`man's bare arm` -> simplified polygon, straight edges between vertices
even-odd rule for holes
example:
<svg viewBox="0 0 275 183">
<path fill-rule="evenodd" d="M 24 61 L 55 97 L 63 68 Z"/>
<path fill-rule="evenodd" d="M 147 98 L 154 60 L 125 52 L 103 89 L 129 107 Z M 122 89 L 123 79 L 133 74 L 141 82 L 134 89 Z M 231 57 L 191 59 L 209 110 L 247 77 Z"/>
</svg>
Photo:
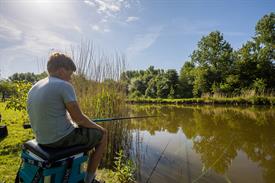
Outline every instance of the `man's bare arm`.
<svg viewBox="0 0 275 183">
<path fill-rule="evenodd" d="M 106 131 L 106 130 L 97 124 L 92 121 L 84 114 L 82 112 L 77 102 L 75 101 L 71 102 L 69 102 L 65 104 L 66 108 L 68 111 L 74 122 L 75 122 L 80 126 L 88 128 L 95 128 L 100 130 L 104 132 Z"/>
</svg>

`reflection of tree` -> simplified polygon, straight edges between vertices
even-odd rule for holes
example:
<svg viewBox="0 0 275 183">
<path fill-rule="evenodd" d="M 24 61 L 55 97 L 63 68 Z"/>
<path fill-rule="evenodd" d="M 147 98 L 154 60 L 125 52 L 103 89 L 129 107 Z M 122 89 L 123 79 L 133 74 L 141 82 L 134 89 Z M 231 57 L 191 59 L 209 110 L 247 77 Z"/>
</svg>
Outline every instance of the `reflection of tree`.
<svg viewBox="0 0 275 183">
<path fill-rule="evenodd" d="M 228 169 L 232 161 L 237 155 L 238 151 L 244 151 L 251 160 L 258 163 L 263 169 L 263 177 L 266 182 L 275 182 L 275 153 L 274 149 L 275 145 L 275 137 L 274 133 L 275 127 L 275 110 L 271 108 L 270 109 L 258 108 L 216 107 L 210 106 L 197 107 L 161 106 L 132 106 L 132 111 L 130 113 L 142 115 L 160 115 L 160 118 L 150 118 L 143 122 L 137 122 L 132 124 L 132 128 L 136 128 L 138 123 L 138 129 L 143 130 L 148 130 L 152 135 L 157 131 L 167 130 L 168 132 L 175 133 L 180 127 L 188 139 L 193 139 L 194 150 L 201 155 L 201 159 L 206 169 L 211 168 L 217 172 L 224 174 Z"/>
<path fill-rule="evenodd" d="M 212 118 L 212 115 L 206 116 L 202 115 L 199 111 L 194 111 L 194 116 L 197 129 L 196 134 L 199 138 L 194 138 L 194 150 L 201 154 L 201 159 L 204 164 L 205 168 L 212 168 L 219 173 L 225 173 L 230 165 L 231 161 L 236 157 L 237 153 L 238 144 L 231 143 L 234 137 L 232 132 L 227 130 L 228 128 L 225 127 L 225 123 L 220 122 L 216 123 Z"/>
<path fill-rule="evenodd" d="M 249 128 L 249 133 L 252 137 L 245 136 L 244 143 L 242 147 L 243 151 L 245 151 L 250 159 L 255 162 L 259 162 L 259 166 L 263 167 L 263 175 L 266 182 L 274 182 L 275 180 L 275 152 L 274 150 L 275 144 L 274 127 L 275 126 L 271 127 L 269 125 L 259 128 Z"/>
</svg>

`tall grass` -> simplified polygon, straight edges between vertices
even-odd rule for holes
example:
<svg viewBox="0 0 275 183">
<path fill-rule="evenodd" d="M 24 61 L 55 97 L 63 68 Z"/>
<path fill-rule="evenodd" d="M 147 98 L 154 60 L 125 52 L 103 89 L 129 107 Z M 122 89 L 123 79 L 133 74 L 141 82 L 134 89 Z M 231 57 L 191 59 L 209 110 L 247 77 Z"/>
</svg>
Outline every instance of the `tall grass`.
<svg viewBox="0 0 275 183">
<path fill-rule="evenodd" d="M 88 115 L 95 118 L 102 117 L 112 116 L 121 114 L 125 101 L 126 96 L 121 83 L 119 81 L 120 75 L 125 69 L 125 59 L 124 55 L 117 53 L 110 55 L 105 54 L 102 50 L 97 48 L 92 42 L 82 42 L 80 46 L 71 48 L 71 54 L 73 58 L 77 65 L 77 72 L 72 81 L 76 91 L 80 105 L 83 111 Z"/>
<path fill-rule="evenodd" d="M 125 59 L 124 55 L 117 53 L 110 55 L 105 54 L 102 50 L 98 49 L 92 42 L 84 42 L 78 47 L 71 48 L 71 55 L 77 65 L 77 71 L 72 80 L 78 99 L 81 108 L 90 118 L 102 118 L 120 116 L 124 116 L 127 114 L 126 103 L 126 94 L 123 85 L 119 82 L 120 75 L 125 69 Z M 101 123 L 108 131 L 108 139 L 107 152 L 102 162 L 102 166 L 105 168 L 114 168 L 114 159 L 117 152 L 121 149 L 123 149 L 131 143 L 131 132 L 127 131 L 128 124 L 124 122 L 112 122 L 107 124 Z"/>
</svg>

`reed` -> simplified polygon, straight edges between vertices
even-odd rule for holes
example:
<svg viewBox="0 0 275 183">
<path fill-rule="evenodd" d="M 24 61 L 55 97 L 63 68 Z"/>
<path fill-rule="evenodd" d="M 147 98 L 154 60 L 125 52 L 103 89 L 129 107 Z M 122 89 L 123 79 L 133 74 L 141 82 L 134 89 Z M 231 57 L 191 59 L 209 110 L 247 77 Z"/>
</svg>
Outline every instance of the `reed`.
<svg viewBox="0 0 275 183">
<path fill-rule="evenodd" d="M 97 47 L 91 42 L 83 42 L 80 46 L 71 48 L 71 55 L 77 65 L 77 71 L 72 80 L 78 99 L 81 108 L 86 115 L 93 119 L 98 118 L 104 118 L 124 116 L 127 116 L 126 99 L 126 95 L 124 87 L 120 81 L 120 74 L 125 71 L 125 58 L 123 54 L 116 53 L 109 55 L 105 54 L 102 50 Z M 104 123 L 99 124 L 108 130 L 108 137 L 107 152 L 101 164 L 101 168 L 114 168 L 114 159 L 116 154 L 120 149 L 124 149 L 126 145 L 130 145 L 131 133 L 126 131 L 128 124 L 119 122 L 114 122 L 106 124 Z"/>
<path fill-rule="evenodd" d="M 77 71 L 75 76 L 73 77 L 72 82 L 75 88 L 79 103 L 83 111 L 89 116 L 95 118 L 104 117 L 108 117 L 121 114 L 125 101 L 126 96 L 122 85 L 119 80 L 121 74 L 125 69 L 125 55 L 117 53 L 110 55 L 105 54 L 102 50 L 96 47 L 93 42 L 87 41 L 88 42 L 83 42 L 77 47 L 71 47 L 71 54 L 73 58 L 77 65 Z"/>
</svg>

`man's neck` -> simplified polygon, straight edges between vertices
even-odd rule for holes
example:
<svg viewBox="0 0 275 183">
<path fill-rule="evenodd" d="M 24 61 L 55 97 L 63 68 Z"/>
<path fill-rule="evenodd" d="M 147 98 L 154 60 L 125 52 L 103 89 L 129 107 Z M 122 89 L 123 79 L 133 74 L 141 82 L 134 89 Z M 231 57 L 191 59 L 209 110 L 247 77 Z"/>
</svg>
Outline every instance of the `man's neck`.
<svg viewBox="0 0 275 183">
<path fill-rule="evenodd" d="M 63 80 L 59 75 L 54 74 L 50 74 L 49 77 L 53 77 Z"/>
</svg>

